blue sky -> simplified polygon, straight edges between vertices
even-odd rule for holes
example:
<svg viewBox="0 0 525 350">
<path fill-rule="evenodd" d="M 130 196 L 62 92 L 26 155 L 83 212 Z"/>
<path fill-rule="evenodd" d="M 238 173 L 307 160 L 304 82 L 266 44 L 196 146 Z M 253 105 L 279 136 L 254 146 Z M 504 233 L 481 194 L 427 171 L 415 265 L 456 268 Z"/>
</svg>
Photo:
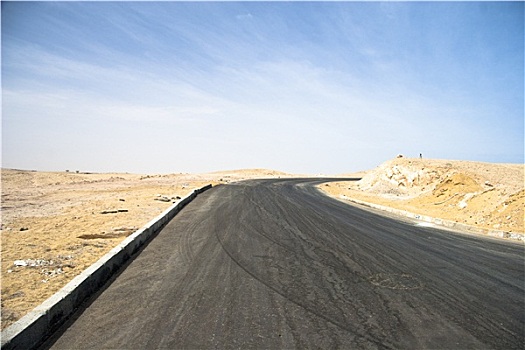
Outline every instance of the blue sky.
<svg viewBox="0 0 525 350">
<path fill-rule="evenodd" d="M 524 153 L 524 2 L 459 2 L 256 2 L 2 2 L 2 167 L 45 170 L 117 171 L 143 173 L 196 172 L 261 167 L 293 172 L 335 174 L 372 168 L 400 153 L 407 156 L 467 160 L 523 163 Z"/>
</svg>

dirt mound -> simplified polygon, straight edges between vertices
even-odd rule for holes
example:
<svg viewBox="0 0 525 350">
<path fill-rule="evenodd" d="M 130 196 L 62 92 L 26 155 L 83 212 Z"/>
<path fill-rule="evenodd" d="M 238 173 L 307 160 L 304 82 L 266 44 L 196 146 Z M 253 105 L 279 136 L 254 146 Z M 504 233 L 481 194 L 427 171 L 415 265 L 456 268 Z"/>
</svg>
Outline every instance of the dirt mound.
<svg viewBox="0 0 525 350">
<path fill-rule="evenodd" d="M 330 194 L 338 196 L 343 195 L 370 202 L 389 206 L 423 215 L 445 219 L 489 229 L 496 229 L 511 232 L 524 232 L 524 209 L 525 205 L 524 184 L 524 164 L 501 164 L 460 161 L 396 158 L 382 164 L 375 169 L 370 171 L 359 182 L 346 182 L 336 183 L 320 187 Z"/>
<path fill-rule="evenodd" d="M 448 171 L 448 167 L 436 167 L 428 168 L 417 162 L 407 161 L 404 159 L 397 158 L 392 161 L 384 163 L 374 170 L 367 173 L 358 184 L 361 190 L 380 195 L 394 197 L 410 197 L 419 195 L 423 191 L 429 190 L 432 185 Z"/>
<path fill-rule="evenodd" d="M 221 182 L 227 183 L 237 181 L 249 179 L 253 179 L 291 177 L 297 177 L 297 175 L 293 175 L 288 173 L 283 172 L 269 169 L 239 169 L 235 170 L 219 171 L 206 174 L 204 176 L 210 176 L 216 178 Z"/>
<path fill-rule="evenodd" d="M 463 173 L 456 173 L 442 180 L 437 184 L 432 192 L 432 196 L 443 201 L 440 203 L 434 203 L 435 205 L 443 203 L 454 198 L 457 201 L 459 201 L 462 195 L 469 194 L 476 194 L 483 189 L 476 181 L 469 176 Z"/>
<path fill-rule="evenodd" d="M 220 171 L 209 173 L 212 175 L 228 175 L 238 177 L 247 177 L 249 178 L 264 177 L 291 176 L 295 176 L 281 171 L 266 169 L 238 169 L 236 170 L 232 170 Z"/>
</svg>

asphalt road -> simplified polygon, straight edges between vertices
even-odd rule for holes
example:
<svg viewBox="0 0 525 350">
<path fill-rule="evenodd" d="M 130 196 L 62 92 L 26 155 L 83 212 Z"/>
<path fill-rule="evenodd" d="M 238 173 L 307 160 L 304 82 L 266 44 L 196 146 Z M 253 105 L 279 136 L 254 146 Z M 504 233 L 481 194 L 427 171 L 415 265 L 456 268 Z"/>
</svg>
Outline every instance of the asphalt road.
<svg viewBox="0 0 525 350">
<path fill-rule="evenodd" d="M 219 186 L 200 195 L 179 213 L 121 273 L 46 344 L 45 349 L 199 349 L 228 348 L 287 349 L 291 348 L 400 349 L 446 348 L 451 349 L 525 349 L 524 244 L 418 226 L 407 220 L 397 220 L 326 197 L 313 187 L 320 179 L 260 180 Z"/>
</svg>

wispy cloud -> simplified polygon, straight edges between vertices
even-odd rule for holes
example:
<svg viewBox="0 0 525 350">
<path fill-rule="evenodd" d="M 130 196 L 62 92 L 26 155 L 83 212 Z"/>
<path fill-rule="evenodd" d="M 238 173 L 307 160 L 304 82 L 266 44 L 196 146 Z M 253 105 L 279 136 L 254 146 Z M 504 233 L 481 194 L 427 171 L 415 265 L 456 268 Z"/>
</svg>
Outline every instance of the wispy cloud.
<svg viewBox="0 0 525 350">
<path fill-rule="evenodd" d="M 58 145 L 70 144 L 74 133 L 77 146 L 85 154 L 103 149 L 113 149 L 115 153 L 100 155 L 112 160 L 102 161 L 90 156 L 92 164 L 120 165 L 120 169 L 99 168 L 103 170 L 147 171 L 154 168 L 164 171 L 192 171 L 213 170 L 226 167 L 265 166 L 303 172 L 341 172 L 366 168 L 398 153 L 429 153 L 439 157 L 468 157 L 490 151 L 497 155 L 513 150 L 513 160 L 522 156 L 522 150 L 514 151 L 523 139 L 523 132 L 515 131 L 523 122 L 514 88 L 505 99 L 501 83 L 497 82 L 498 90 L 471 81 L 481 71 L 489 78 L 516 67 L 507 61 L 508 69 L 482 70 L 477 66 L 457 77 L 448 74 L 458 74 L 458 62 L 444 66 L 427 53 L 422 43 L 404 43 L 404 34 L 424 27 L 410 22 L 411 12 L 427 5 L 393 4 L 387 8 L 372 4 L 198 4 L 78 4 L 26 5 L 39 7 L 16 32 L 3 27 L 7 40 L 3 41 L 4 162 L 6 166 L 31 166 L 36 161 L 29 156 L 31 149 L 48 150 L 49 164 L 61 164 L 75 158 L 60 153 Z M 177 164 L 155 164 L 147 154 L 167 154 L 177 148 Z M 43 135 L 53 135 L 54 146 L 49 144 L 50 137 L 39 137 L 33 130 L 36 125 Z M 128 164 L 127 151 L 140 155 L 133 164 Z M 508 113 L 507 124 L 497 122 L 503 109 Z M 484 142 L 489 137 L 500 141 L 489 145 Z M 491 49 L 478 43 L 477 52 Z M 348 165 L 340 161 L 341 155 L 348 155 Z M 460 63 L 464 57 L 448 51 Z M 446 11 L 437 6 L 439 16 L 447 15 Z M 35 30 L 42 30 L 50 35 L 35 35 Z M 520 80 L 508 80 L 515 89 Z M 391 21 L 392 29 L 384 24 L 383 20 Z M 432 80 L 425 79 L 427 67 Z"/>
<path fill-rule="evenodd" d="M 253 18 L 253 17 L 251 13 L 247 13 L 245 14 L 240 14 L 236 15 L 236 18 L 239 20 L 249 20 Z"/>
</svg>

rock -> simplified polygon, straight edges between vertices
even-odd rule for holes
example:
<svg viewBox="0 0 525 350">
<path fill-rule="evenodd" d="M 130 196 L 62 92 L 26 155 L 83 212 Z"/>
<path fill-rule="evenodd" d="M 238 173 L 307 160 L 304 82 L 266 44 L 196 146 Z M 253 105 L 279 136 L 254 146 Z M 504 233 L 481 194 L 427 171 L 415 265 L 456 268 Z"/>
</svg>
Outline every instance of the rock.
<svg viewBox="0 0 525 350">
<path fill-rule="evenodd" d="M 116 211 L 121 212 L 128 212 L 128 209 L 119 209 Z"/>
<path fill-rule="evenodd" d="M 8 299 L 12 299 L 22 297 L 26 296 L 24 295 L 26 294 L 22 291 L 17 291 L 19 292 L 16 292 L 12 294 L 8 297 Z"/>
<path fill-rule="evenodd" d="M 52 269 L 43 269 L 41 270 L 41 274 L 42 274 L 49 277 L 53 277 L 57 275 L 62 274 L 65 272 L 59 267 L 60 268 Z"/>
<path fill-rule="evenodd" d="M 15 266 L 28 266 L 28 263 L 24 260 L 15 260 L 14 263 Z"/>
<path fill-rule="evenodd" d="M 494 186 L 488 181 L 485 181 L 485 186 L 492 187 Z"/>
<path fill-rule="evenodd" d="M 118 210 L 103 210 L 105 211 L 101 211 L 100 214 L 109 214 L 118 213 Z"/>
<path fill-rule="evenodd" d="M 7 321 L 9 321 L 14 322 L 21 318 L 23 315 L 16 311 L 3 306 L 2 304 L 2 322 Z"/>
<path fill-rule="evenodd" d="M 162 198 L 155 198 L 155 200 L 165 202 L 171 202 L 171 201 L 170 199 L 165 197 L 160 197 Z"/>
<path fill-rule="evenodd" d="M 69 260 L 73 259 L 73 256 L 71 255 L 58 255 L 57 258 L 60 259 L 65 260 Z"/>
<path fill-rule="evenodd" d="M 121 231 L 136 230 L 136 226 L 128 227 L 123 226 L 121 227 L 112 228 L 113 231 Z"/>
<path fill-rule="evenodd" d="M 21 229 L 20 227 L 20 231 L 26 231 L 30 229 L 26 227 L 22 227 Z"/>
</svg>

